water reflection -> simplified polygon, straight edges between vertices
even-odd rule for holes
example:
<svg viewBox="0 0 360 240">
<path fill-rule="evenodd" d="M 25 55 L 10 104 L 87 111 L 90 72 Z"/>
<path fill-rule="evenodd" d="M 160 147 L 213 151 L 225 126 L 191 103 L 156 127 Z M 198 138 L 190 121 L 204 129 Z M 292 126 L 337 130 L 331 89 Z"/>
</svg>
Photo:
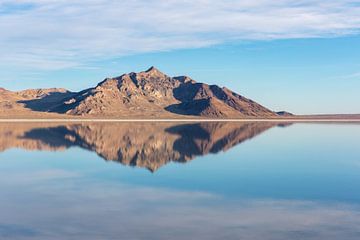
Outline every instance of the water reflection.
<svg viewBox="0 0 360 240">
<path fill-rule="evenodd" d="M 19 198 L 11 194 L 6 201 L 1 201 L 0 232 L 1 239 L 34 239 L 38 240 L 49 239 L 84 239 L 88 240 L 103 239 L 174 239 L 178 240 L 183 239 L 216 240 L 220 239 L 271 240 L 306 239 L 319 240 L 324 239 L 339 240 L 358 239 L 360 231 L 360 221 L 359 210 L 356 206 L 307 201 L 296 201 L 265 199 L 235 200 L 225 199 L 219 196 L 201 192 L 184 191 L 117 184 L 90 183 L 82 181 L 65 182 L 58 179 L 58 182 L 52 182 L 51 186 L 38 183 L 36 188 L 30 184 L 30 190 L 25 191 L 21 186 L 17 186 L 23 193 L 24 198 Z M 10 193 L 3 188 L 2 194 Z"/>
<path fill-rule="evenodd" d="M 160 123 L 126 124 L 122 123 L 60 124 L 56 123 L 38 124 L 0 124 L 0 239 L 23 240 L 67 239 L 71 240 L 120 239 L 184 239 L 215 240 L 219 239 L 284 240 L 292 239 L 333 240 L 360 239 L 360 170 L 359 125 L 317 124 L 296 124 L 286 128 L 277 128 L 275 123 L 210 123 L 186 124 Z M 107 160 L 116 161 L 126 165 L 148 168 L 153 171 L 172 161 L 187 162 L 200 156 L 198 160 L 186 165 L 170 164 L 153 174 L 99 161 L 99 156 Z M 262 136 L 246 143 L 239 144 L 264 132 Z"/>
<path fill-rule="evenodd" d="M 101 123 L 63 124 L 59 125 L 53 124 L 0 124 L 0 150 L 3 151 L 9 148 L 20 148 L 30 150 L 63 150 L 75 146 L 95 152 L 101 157 L 106 160 L 118 162 L 125 165 L 146 168 L 153 172 L 161 167 L 171 161 L 184 163 L 194 159 L 198 156 L 225 151 L 279 124 L 275 123 L 255 123 L 213 122 L 205 122 L 201 123 L 176 124 L 172 123 Z"/>
</svg>

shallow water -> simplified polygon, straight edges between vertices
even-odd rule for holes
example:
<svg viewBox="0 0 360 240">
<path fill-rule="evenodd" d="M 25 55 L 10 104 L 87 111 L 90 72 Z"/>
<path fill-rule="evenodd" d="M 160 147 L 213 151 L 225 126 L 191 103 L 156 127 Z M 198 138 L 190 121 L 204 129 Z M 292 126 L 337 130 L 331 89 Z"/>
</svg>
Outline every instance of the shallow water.
<svg viewBox="0 0 360 240">
<path fill-rule="evenodd" d="M 0 239 L 214 239 L 360 239 L 360 124 L 326 124 L 230 123 L 91 123 L 87 124 L 33 123 L 0 123 Z"/>
</svg>

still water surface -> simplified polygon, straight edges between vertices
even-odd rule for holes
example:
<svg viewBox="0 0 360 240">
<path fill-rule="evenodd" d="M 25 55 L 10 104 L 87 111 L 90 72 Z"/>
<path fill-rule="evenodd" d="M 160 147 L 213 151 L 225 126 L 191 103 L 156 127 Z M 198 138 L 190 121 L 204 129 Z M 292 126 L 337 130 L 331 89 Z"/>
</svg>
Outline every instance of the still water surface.
<svg viewBox="0 0 360 240">
<path fill-rule="evenodd" d="M 0 239 L 191 239 L 342 239 L 360 239 L 360 124 L 324 124 L 222 123 L 104 123 L 72 124 L 50 123 L 0 123 Z"/>
</svg>

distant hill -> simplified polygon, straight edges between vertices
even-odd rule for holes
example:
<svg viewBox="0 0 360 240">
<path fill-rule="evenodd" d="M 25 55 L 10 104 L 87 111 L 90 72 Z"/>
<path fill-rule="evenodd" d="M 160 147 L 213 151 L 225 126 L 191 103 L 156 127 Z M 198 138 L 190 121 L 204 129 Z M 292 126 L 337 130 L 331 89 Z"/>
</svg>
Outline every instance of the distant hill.
<svg viewBox="0 0 360 240">
<path fill-rule="evenodd" d="M 197 82 L 187 76 L 171 77 L 152 67 L 146 71 L 126 74 L 117 77 L 105 79 L 96 86 L 79 92 L 71 92 L 64 89 L 39 89 L 16 92 L 0 89 L 0 116 L 28 116 L 45 114 L 51 116 L 61 115 L 66 116 L 105 117 L 126 118 L 132 117 L 157 118 L 176 118 L 190 116 L 195 116 L 211 118 L 269 118 L 281 116 L 263 106 L 224 87 Z"/>
<path fill-rule="evenodd" d="M 280 111 L 275 113 L 277 113 L 277 115 L 281 116 L 290 117 L 295 115 L 291 113 L 286 111 Z"/>
</svg>

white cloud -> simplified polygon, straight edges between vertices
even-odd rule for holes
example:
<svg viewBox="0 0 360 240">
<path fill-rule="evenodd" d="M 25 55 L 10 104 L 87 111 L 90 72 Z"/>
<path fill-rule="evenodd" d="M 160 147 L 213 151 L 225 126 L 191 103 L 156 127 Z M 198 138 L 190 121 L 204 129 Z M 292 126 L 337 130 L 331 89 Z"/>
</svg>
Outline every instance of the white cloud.
<svg viewBox="0 0 360 240">
<path fill-rule="evenodd" d="M 58 69 L 84 65 L 85 63 L 94 59 L 106 59 L 131 54 L 187 48 L 194 48 L 229 42 L 245 40 L 259 40 L 339 36 L 357 33 L 360 26 L 360 1 L 336 0 L 331 1 L 311 0 L 294 1 L 288 0 L 246 0 L 242 1 L 228 0 L 223 1 L 207 0 L 172 0 L 166 1 L 146 0 L 126 0 L 122 1 L 108 0 L 10 0 L 0 0 L 0 65 L 8 65 L 49 69 Z"/>
</svg>

